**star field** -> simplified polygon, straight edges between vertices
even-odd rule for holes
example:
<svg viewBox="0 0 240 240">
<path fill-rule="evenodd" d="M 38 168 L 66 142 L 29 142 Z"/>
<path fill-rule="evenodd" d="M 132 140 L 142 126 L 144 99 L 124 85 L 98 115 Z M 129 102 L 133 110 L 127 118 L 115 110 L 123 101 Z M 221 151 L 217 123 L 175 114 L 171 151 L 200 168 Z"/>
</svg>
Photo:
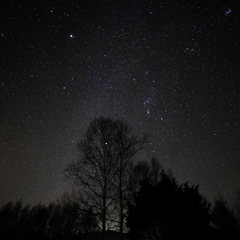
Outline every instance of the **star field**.
<svg viewBox="0 0 240 240">
<path fill-rule="evenodd" d="M 237 1 L 210 1 L 206 3 L 199 1 L 139 1 L 135 0 L 127 1 L 106 0 L 94 1 L 56 1 L 5 1 L 1 2 L 0 49 L 1 75 L 0 84 L 0 204 L 22 197 L 25 203 L 35 204 L 39 202 L 45 203 L 56 200 L 70 185 L 63 177 L 62 170 L 66 164 L 78 157 L 76 144 L 81 138 L 90 122 L 99 115 L 125 119 L 137 133 L 146 132 L 151 142 L 139 159 L 149 159 L 153 156 L 159 159 L 165 168 L 171 168 L 176 179 L 181 183 L 188 180 L 190 184 L 200 184 L 200 191 L 211 201 L 220 192 L 232 202 L 240 185 L 240 100 L 239 93 L 240 63 L 238 58 L 240 53 L 239 8 Z"/>
</svg>

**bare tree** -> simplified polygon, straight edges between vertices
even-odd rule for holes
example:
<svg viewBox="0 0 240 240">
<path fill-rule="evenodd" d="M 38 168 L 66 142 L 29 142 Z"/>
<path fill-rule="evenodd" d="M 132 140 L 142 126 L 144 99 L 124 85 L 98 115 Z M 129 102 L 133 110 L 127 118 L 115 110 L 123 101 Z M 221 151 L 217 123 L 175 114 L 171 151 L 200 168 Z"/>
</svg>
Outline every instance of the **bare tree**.
<svg viewBox="0 0 240 240">
<path fill-rule="evenodd" d="M 78 146 L 80 157 L 78 160 L 67 165 L 65 171 L 67 175 L 73 178 L 74 186 L 79 187 L 78 198 L 84 209 L 91 209 L 92 213 L 98 218 L 101 224 L 101 231 L 104 233 L 114 225 L 115 228 L 117 222 L 119 225 L 120 232 L 123 232 L 124 214 L 124 200 L 128 187 L 130 179 L 130 174 L 133 165 L 132 162 L 133 157 L 142 149 L 146 142 L 146 136 L 139 137 L 131 131 L 132 130 L 127 123 L 121 120 L 115 120 L 108 118 L 101 117 L 93 120 L 90 124 L 83 139 L 79 142 Z M 116 216 L 116 210 L 118 213 Z"/>
<path fill-rule="evenodd" d="M 64 223 L 65 227 L 65 234 L 69 234 L 67 233 L 70 232 L 77 234 L 80 233 L 84 233 L 95 232 L 99 230 L 99 225 L 98 220 L 92 209 L 93 208 L 84 208 L 80 202 L 81 197 L 73 188 L 73 192 L 64 192 L 60 197 L 58 200 L 58 203 L 66 213 L 65 215 L 69 218 L 67 220 L 65 216 L 65 219 L 66 223 Z"/>
<path fill-rule="evenodd" d="M 119 209 L 119 227 L 120 233 L 123 233 L 124 225 L 124 220 L 126 212 L 123 211 L 126 210 L 126 200 L 130 186 L 133 176 L 133 163 L 132 159 L 144 146 L 147 142 L 146 136 L 139 138 L 133 134 L 131 129 L 128 124 L 122 121 L 116 121 L 115 130 L 115 136 L 114 136 L 116 147 L 117 153 L 114 162 L 115 172 L 115 176 L 114 180 L 116 187 L 118 190 L 117 198 Z"/>
<path fill-rule="evenodd" d="M 226 239 L 234 239 L 231 237 L 239 235 L 238 228 L 238 222 L 233 210 L 228 204 L 228 202 L 219 192 L 218 195 L 215 199 L 214 204 L 211 215 L 211 220 L 213 225 L 217 228 L 221 230 L 222 234 L 222 235 L 226 237 Z"/>
<path fill-rule="evenodd" d="M 237 196 L 236 197 L 234 204 L 234 213 L 236 220 L 237 218 L 239 230 L 240 232 L 240 191 L 239 189 L 236 193 Z"/>
<path fill-rule="evenodd" d="M 160 162 L 154 157 L 150 160 L 152 161 L 143 160 L 136 163 L 133 168 L 133 174 L 132 184 L 131 189 L 132 187 L 132 193 L 134 194 L 138 191 L 140 187 L 140 183 L 143 181 L 147 181 L 151 183 L 153 185 L 155 185 L 160 181 L 161 177 L 161 173 L 163 169 L 163 168 Z M 172 174 L 169 169 L 167 175 L 172 178 Z"/>
</svg>

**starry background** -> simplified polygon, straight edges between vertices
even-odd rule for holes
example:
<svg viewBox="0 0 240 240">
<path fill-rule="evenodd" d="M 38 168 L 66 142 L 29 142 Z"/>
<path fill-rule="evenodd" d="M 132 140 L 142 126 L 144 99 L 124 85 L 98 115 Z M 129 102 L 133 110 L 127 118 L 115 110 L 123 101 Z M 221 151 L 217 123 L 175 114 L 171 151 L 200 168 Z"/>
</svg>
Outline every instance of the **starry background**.
<svg viewBox="0 0 240 240">
<path fill-rule="evenodd" d="M 66 1 L 62 0 L 44 1 L 11 1 L 3 0 L 0 4 L 0 72 L 0 204 L 22 197 L 24 203 L 36 204 L 40 202 L 45 203 L 56 200 L 71 185 L 63 177 L 62 168 L 69 162 L 78 158 L 76 143 L 80 140 L 90 122 L 99 115 L 125 119 L 137 133 L 146 132 L 151 142 L 138 158 L 150 160 L 153 155 L 160 160 L 164 168 L 171 168 L 179 184 L 189 179 L 190 184 L 200 184 L 200 192 L 212 202 L 219 190 L 230 202 L 234 200 L 236 192 L 240 185 L 240 99 L 239 95 L 240 65 L 239 57 L 240 27 L 238 1 L 202 1 L 172 0 L 162 1 L 130 0 Z"/>
</svg>

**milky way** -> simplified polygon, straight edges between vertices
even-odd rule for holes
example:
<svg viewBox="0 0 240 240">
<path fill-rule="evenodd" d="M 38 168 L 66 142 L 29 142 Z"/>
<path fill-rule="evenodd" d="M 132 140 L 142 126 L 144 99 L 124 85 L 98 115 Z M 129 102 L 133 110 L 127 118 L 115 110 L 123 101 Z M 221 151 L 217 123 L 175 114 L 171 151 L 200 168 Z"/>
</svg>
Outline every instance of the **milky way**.
<svg viewBox="0 0 240 240">
<path fill-rule="evenodd" d="M 56 200 L 70 185 L 63 177 L 62 170 L 66 164 L 78 157 L 76 143 L 80 140 L 89 124 L 95 117 L 102 116 L 125 119 L 138 134 L 146 132 L 151 142 L 138 158 L 150 160 L 153 155 L 160 161 L 165 168 L 171 168 L 176 179 L 181 183 L 188 180 L 190 184 L 200 184 L 201 193 L 212 201 L 219 190 L 228 200 L 233 200 L 240 183 L 240 120 L 240 111 L 239 82 L 240 74 L 239 49 L 240 35 L 239 6 L 236 1 L 227 1 L 227 3 L 179 0 L 173 1 L 109 1 L 63 1 L 5 1 L 1 6 L 0 18 L 2 23 L 0 27 L 1 67 L 0 91 L 1 95 L 0 110 L 0 204 L 22 197 L 25 203 L 35 204 L 39 202 L 47 203 Z"/>
</svg>

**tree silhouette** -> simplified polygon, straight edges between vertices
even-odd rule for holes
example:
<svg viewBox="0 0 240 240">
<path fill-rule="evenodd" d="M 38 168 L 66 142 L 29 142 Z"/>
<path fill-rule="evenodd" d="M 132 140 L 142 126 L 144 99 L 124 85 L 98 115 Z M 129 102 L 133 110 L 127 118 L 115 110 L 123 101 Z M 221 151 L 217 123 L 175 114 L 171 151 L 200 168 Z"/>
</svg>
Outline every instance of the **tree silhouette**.
<svg viewBox="0 0 240 240">
<path fill-rule="evenodd" d="M 163 169 L 160 163 L 157 159 L 153 157 L 150 161 L 144 160 L 138 161 L 138 162 L 134 164 L 133 168 L 131 169 L 129 185 L 126 197 L 125 199 L 128 205 L 133 202 L 134 198 L 134 194 L 135 194 L 139 191 L 141 182 L 146 181 L 152 184 L 152 185 L 156 185 L 158 181 L 161 177 L 161 172 Z"/>
<path fill-rule="evenodd" d="M 234 212 L 228 205 L 228 203 L 226 199 L 225 199 L 219 192 L 218 195 L 215 199 L 214 204 L 214 206 L 212 210 L 211 219 L 213 225 L 217 228 L 221 230 L 222 235 L 222 239 L 234 239 L 237 233 L 239 237 L 239 227 L 237 219 L 234 214 Z"/>
<path fill-rule="evenodd" d="M 96 218 L 94 214 L 92 209 L 90 208 L 86 210 L 88 211 L 82 211 L 82 213 L 80 217 L 80 221 L 81 231 L 83 233 L 89 233 L 94 232 L 98 229 L 97 228 L 98 223 Z"/>
<path fill-rule="evenodd" d="M 238 190 L 236 194 L 237 194 L 237 196 L 235 200 L 234 207 L 234 214 L 236 219 L 237 219 L 239 231 L 240 229 L 240 190 Z"/>
<path fill-rule="evenodd" d="M 0 212 L 0 238 L 3 239 L 11 238 L 12 228 L 10 223 L 13 223 L 14 215 L 14 206 L 12 202 L 10 202 L 5 205 L 1 207 Z"/>
<path fill-rule="evenodd" d="M 76 211 L 76 207 L 70 204 L 62 205 L 53 202 L 46 206 L 42 204 L 35 205 L 31 209 L 29 205 L 22 207 L 22 203 L 20 199 L 15 203 L 10 202 L 0 208 L 0 239 L 40 239 L 47 239 L 57 238 L 63 236 L 69 236 L 72 234 L 83 232 L 86 224 L 81 226 L 81 215 Z"/>
<path fill-rule="evenodd" d="M 131 129 L 127 123 L 123 121 L 100 117 L 93 120 L 90 124 L 83 139 L 79 142 L 78 147 L 80 155 L 79 160 L 68 165 L 65 170 L 68 176 L 72 177 L 74 181 L 74 185 L 80 187 L 79 194 L 79 200 L 84 209 L 91 209 L 98 218 L 101 223 L 101 229 L 103 233 L 112 227 L 112 223 L 118 223 L 119 225 L 120 232 L 123 232 L 125 197 L 130 184 L 131 170 L 133 166 L 132 161 L 133 156 L 137 154 L 143 147 L 146 142 L 146 137 L 139 137 L 133 133 Z"/>
<path fill-rule="evenodd" d="M 153 185 L 156 185 L 157 183 L 161 178 L 161 173 L 163 169 L 162 165 L 160 163 L 157 159 L 153 157 L 150 162 L 145 160 L 140 161 L 136 164 L 134 166 L 133 170 L 133 174 L 135 177 L 133 180 L 133 184 L 135 184 L 135 187 L 136 189 L 138 184 L 139 186 L 139 182 L 143 181 L 147 181 Z M 171 173 L 169 176 L 170 177 Z"/>
<path fill-rule="evenodd" d="M 135 239 L 147 239 L 151 240 L 162 239 L 197 239 L 197 236 L 201 233 L 208 230 L 209 224 L 209 211 L 210 207 L 206 200 L 198 193 L 198 186 L 193 186 L 191 187 L 186 183 L 180 187 L 174 179 L 162 170 L 160 176 L 160 180 L 155 184 L 151 183 L 148 179 L 141 182 L 140 190 L 135 194 L 134 203 L 129 205 L 127 224 L 130 230 L 130 235 Z"/>
</svg>

